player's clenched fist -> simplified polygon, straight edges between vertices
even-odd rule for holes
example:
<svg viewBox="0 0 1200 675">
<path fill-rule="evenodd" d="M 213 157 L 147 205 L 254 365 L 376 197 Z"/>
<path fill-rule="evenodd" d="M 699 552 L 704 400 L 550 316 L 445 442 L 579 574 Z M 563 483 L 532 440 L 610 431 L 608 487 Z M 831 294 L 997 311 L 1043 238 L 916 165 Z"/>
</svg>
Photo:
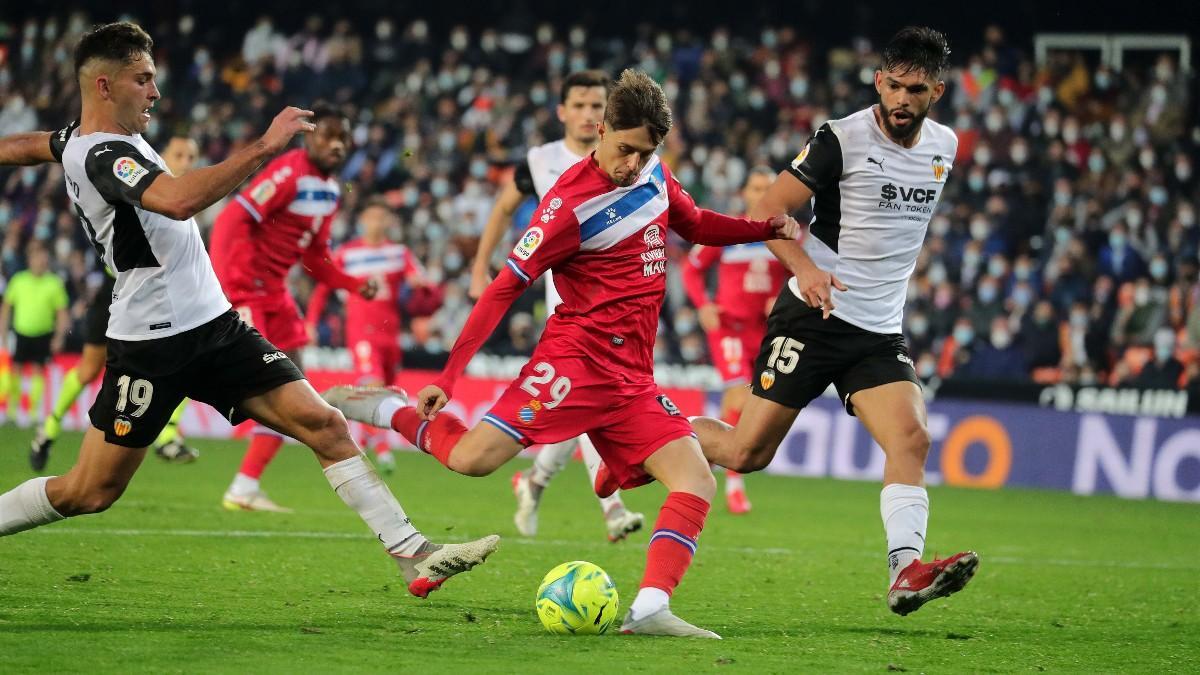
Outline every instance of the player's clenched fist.
<svg viewBox="0 0 1200 675">
<path fill-rule="evenodd" d="M 297 133 L 311 132 L 315 130 L 315 125 L 311 122 L 314 112 L 290 106 L 284 109 L 275 117 L 267 131 L 261 139 L 269 152 L 276 153 L 283 150 Z"/>
<path fill-rule="evenodd" d="M 424 387 L 419 391 L 416 398 L 415 405 L 418 415 L 422 419 L 427 421 L 432 419 L 448 402 L 448 398 L 445 393 L 440 387 L 431 384 Z"/>
<path fill-rule="evenodd" d="M 800 227 L 796 220 L 789 215 L 781 214 L 773 217 L 769 222 L 773 229 L 774 239 L 796 240 L 800 234 Z"/>
</svg>

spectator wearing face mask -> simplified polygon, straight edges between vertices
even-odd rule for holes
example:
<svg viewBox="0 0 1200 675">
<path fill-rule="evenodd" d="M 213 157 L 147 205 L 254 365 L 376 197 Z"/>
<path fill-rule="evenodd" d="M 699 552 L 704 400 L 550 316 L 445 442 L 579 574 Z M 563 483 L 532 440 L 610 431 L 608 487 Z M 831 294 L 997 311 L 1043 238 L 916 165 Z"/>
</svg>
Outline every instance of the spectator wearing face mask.
<svg viewBox="0 0 1200 675">
<path fill-rule="evenodd" d="M 954 324 L 951 334 L 943 341 L 941 354 L 938 360 L 938 375 L 943 378 L 951 377 L 961 366 L 969 361 L 976 342 L 975 331 L 969 318 L 961 316 Z"/>
<path fill-rule="evenodd" d="M 1183 365 L 1175 356 L 1176 340 L 1175 332 L 1169 328 L 1161 328 L 1154 334 L 1154 354 L 1153 359 L 1146 363 L 1136 377 L 1129 381 L 1130 385 L 1141 388 L 1150 389 L 1175 389 L 1182 385 Z"/>
<path fill-rule="evenodd" d="M 1113 277 L 1118 283 L 1130 281 L 1144 275 L 1146 270 L 1144 261 L 1129 243 L 1127 228 L 1124 223 L 1117 222 L 1113 227 L 1109 235 L 1107 244 L 1101 247 L 1099 254 L 1098 273 Z"/>
<path fill-rule="evenodd" d="M 1032 369 L 1058 366 L 1062 359 L 1062 351 L 1059 341 L 1059 326 L 1057 325 L 1054 307 L 1050 302 L 1044 300 L 1038 302 L 1030 313 L 1024 318 L 1021 331 L 1023 348 L 1028 365 Z"/>
<path fill-rule="evenodd" d="M 1153 343 L 1155 333 L 1166 321 L 1166 307 L 1164 303 L 1154 298 L 1149 280 L 1141 277 L 1136 283 L 1122 285 L 1118 303 L 1118 307 L 1112 330 L 1112 344 L 1119 348 L 1149 345 Z"/>
<path fill-rule="evenodd" d="M 996 279 L 989 274 L 980 279 L 977 290 L 975 303 L 968 313 L 972 326 L 977 334 L 986 334 L 994 319 L 1004 314 L 1004 301 L 1000 294 L 1000 285 Z"/>
<path fill-rule="evenodd" d="M 1007 318 L 1001 316 L 995 318 L 991 323 L 987 339 L 976 346 L 971 352 L 967 361 L 955 370 L 954 377 L 962 377 L 1001 380 L 1024 380 L 1028 374 L 1028 364 L 1021 347 L 1015 343 Z"/>
</svg>

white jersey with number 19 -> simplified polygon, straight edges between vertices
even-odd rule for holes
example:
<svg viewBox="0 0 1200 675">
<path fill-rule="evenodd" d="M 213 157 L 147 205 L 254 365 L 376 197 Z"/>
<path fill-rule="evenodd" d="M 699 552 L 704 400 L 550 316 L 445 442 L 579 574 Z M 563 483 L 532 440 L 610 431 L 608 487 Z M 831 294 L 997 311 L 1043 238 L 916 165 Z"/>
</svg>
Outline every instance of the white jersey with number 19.
<svg viewBox="0 0 1200 675">
<path fill-rule="evenodd" d="M 141 136 L 94 132 L 81 137 L 76 130 L 67 140 L 62 159 L 68 196 L 92 243 L 105 265 L 117 275 L 106 336 L 116 340 L 139 341 L 163 338 L 192 329 L 212 320 L 231 308 L 214 273 L 194 218 L 182 222 L 142 208 L 142 195 L 159 174 L 165 172 L 165 162 Z"/>
</svg>

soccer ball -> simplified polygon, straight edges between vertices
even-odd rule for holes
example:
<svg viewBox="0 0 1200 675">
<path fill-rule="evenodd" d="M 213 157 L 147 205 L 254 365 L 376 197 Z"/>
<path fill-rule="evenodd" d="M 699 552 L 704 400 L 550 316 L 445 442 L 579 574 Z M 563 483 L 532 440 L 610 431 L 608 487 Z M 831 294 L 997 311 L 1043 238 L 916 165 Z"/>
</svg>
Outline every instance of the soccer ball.
<svg viewBox="0 0 1200 675">
<path fill-rule="evenodd" d="M 584 561 L 573 561 L 561 564 L 550 571 L 544 578 L 537 592 L 535 605 L 540 621 L 547 631 L 558 634 L 601 634 L 607 631 L 617 616 L 619 605 L 618 591 L 605 571 L 595 564 Z"/>
</svg>

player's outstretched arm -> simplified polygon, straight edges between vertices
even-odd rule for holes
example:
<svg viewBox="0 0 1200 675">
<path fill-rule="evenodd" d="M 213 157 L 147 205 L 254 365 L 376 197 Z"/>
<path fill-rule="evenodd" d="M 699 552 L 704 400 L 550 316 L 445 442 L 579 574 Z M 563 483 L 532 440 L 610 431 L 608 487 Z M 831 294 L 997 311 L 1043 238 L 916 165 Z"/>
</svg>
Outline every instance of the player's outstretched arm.
<svg viewBox="0 0 1200 675">
<path fill-rule="evenodd" d="M 764 241 L 772 239 L 793 238 L 799 235 L 799 227 L 789 215 L 780 215 L 763 220 L 733 217 L 697 207 L 692 198 L 673 176 L 668 173 L 666 181 L 669 198 L 668 226 L 676 231 L 688 241 L 709 246 L 723 246 Z"/>
<path fill-rule="evenodd" d="M 803 300 L 812 307 L 823 308 L 823 318 L 827 318 L 834 308 L 831 286 L 843 291 L 848 289 L 833 274 L 819 269 L 805 251 L 797 239 L 780 239 L 767 242 L 768 248 L 797 278 Z M 789 171 L 783 171 L 749 215 L 753 218 L 767 218 L 794 212 L 810 201 L 813 194 L 811 189 Z"/>
<path fill-rule="evenodd" d="M 51 138 L 55 132 L 35 131 L 8 135 L 0 138 L 0 165 L 16 165 L 27 166 L 60 161 L 51 151 Z"/>
<path fill-rule="evenodd" d="M 185 220 L 204 210 L 233 190 L 266 160 L 284 149 L 296 134 L 313 131 L 316 127 L 310 122 L 313 112 L 287 106 L 273 121 L 266 133 L 222 162 L 213 166 L 191 171 L 180 177 L 175 177 L 166 172 L 159 174 L 141 196 L 142 208 L 179 220 Z"/>
<path fill-rule="evenodd" d="M 491 281 L 490 268 L 490 260 L 496 248 L 503 237 L 516 210 L 525 196 L 518 188 L 515 181 L 509 180 L 504 184 L 485 225 L 472 265 L 471 278 L 468 294 L 470 298 L 478 300 Z"/>
</svg>

